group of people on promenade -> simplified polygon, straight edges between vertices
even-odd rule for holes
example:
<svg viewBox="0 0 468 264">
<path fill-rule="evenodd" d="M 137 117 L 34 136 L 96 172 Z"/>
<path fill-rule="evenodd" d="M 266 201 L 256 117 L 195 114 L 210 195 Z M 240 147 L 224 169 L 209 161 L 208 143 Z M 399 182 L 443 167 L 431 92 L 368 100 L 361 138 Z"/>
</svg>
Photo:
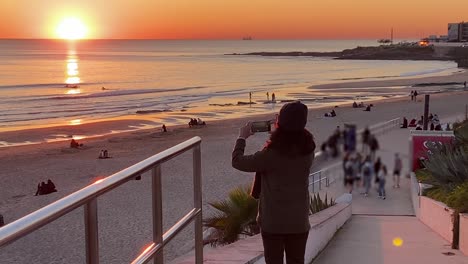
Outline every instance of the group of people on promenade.
<svg viewBox="0 0 468 264">
<path fill-rule="evenodd" d="M 414 117 L 408 124 L 408 120 L 404 117 L 403 116 L 403 121 L 401 125 L 400 124 L 400 128 L 405 128 L 414 127 L 416 131 L 417 130 L 423 130 L 424 122 L 424 116 L 421 116 L 419 120 L 416 120 Z M 431 112 L 428 118 L 428 129 L 431 130 L 441 131 L 444 130 L 437 114 L 434 114 L 434 116 Z M 450 129 L 450 125 L 448 123 L 445 129 L 445 130 L 449 130 Z"/>
<path fill-rule="evenodd" d="M 363 190 L 360 193 L 367 197 L 372 186 L 372 178 L 377 186 L 378 198 L 386 199 L 385 185 L 387 180 L 388 170 L 386 165 L 381 161 L 380 157 L 376 157 L 376 152 L 379 148 L 377 137 L 371 134 L 367 127 L 362 134 L 362 147 L 361 151 L 346 151 L 343 160 L 342 166 L 344 174 L 344 184 L 350 193 L 352 193 L 355 187 Z M 395 161 L 393 169 L 393 176 L 394 188 L 400 188 L 400 176 L 402 169 L 402 161 L 397 152 L 395 155 Z"/>
</svg>

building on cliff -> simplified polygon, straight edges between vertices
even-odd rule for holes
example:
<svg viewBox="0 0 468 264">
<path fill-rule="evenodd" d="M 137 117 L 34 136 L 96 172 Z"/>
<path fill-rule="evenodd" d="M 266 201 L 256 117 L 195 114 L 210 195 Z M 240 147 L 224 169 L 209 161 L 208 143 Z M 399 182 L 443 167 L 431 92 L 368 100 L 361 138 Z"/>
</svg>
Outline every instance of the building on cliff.
<svg viewBox="0 0 468 264">
<path fill-rule="evenodd" d="M 448 41 L 451 42 L 468 42 L 468 22 L 461 22 L 459 23 L 449 23 L 448 26 Z"/>
</svg>

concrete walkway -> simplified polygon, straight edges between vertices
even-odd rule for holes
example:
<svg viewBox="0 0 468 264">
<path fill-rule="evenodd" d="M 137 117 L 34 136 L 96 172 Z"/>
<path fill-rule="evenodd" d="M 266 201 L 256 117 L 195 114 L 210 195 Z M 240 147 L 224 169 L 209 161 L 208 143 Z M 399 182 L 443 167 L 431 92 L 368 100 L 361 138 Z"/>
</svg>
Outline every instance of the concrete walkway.
<svg viewBox="0 0 468 264">
<path fill-rule="evenodd" d="M 378 137 L 381 149 L 378 154 L 386 165 L 389 173 L 386 186 L 387 200 L 377 199 L 377 193 L 374 186 L 369 197 L 365 197 L 355 190 L 353 194 L 353 216 L 336 235 L 324 251 L 315 259 L 314 264 L 355 263 L 363 264 L 390 263 L 424 263 L 428 264 L 449 263 L 468 263 L 468 258 L 456 250 L 452 250 L 449 243 L 422 223 L 415 217 L 411 202 L 410 181 L 405 176 L 408 172 L 408 144 L 409 130 L 399 129 Z M 400 189 L 392 188 L 392 176 L 395 151 L 401 154 L 404 166 L 404 171 L 401 178 Z M 337 194 L 345 192 L 342 182 L 338 182 L 326 191 L 333 194 Z"/>
</svg>

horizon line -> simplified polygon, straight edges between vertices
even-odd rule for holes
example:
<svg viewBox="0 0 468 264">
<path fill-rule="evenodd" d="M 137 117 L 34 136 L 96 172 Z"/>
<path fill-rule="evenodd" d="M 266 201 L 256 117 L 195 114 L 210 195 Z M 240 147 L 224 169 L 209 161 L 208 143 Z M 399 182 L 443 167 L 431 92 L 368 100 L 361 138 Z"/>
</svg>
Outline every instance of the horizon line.
<svg viewBox="0 0 468 264">
<path fill-rule="evenodd" d="M 336 40 L 377 40 L 380 38 L 257 38 L 259 39 L 253 38 L 250 40 L 245 40 L 241 38 L 205 38 L 207 39 L 199 38 L 191 38 L 193 39 L 187 38 L 188 39 L 181 38 L 169 39 L 171 38 L 166 39 L 162 38 L 89 38 L 77 39 L 69 40 L 71 39 L 49 38 L 1 38 L 0 36 L 0 40 L 45 40 L 64 41 L 77 42 L 81 41 L 106 40 L 147 40 L 170 41 L 229 41 L 233 41 L 237 40 L 242 41 L 252 41 L 258 40 L 262 41 L 281 40 Z M 396 38 L 396 40 L 414 40 L 420 38 Z"/>
</svg>

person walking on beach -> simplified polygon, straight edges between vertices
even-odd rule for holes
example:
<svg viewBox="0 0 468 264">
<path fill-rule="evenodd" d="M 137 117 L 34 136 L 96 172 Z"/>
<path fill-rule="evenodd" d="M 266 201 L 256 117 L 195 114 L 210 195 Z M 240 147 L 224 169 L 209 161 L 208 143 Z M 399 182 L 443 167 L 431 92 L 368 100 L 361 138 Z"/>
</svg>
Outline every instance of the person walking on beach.
<svg viewBox="0 0 468 264">
<path fill-rule="evenodd" d="M 267 98 L 267 102 L 269 102 L 270 101 L 269 96 L 269 92 L 266 93 Z"/>
<path fill-rule="evenodd" d="M 418 93 L 415 89 L 414 94 L 414 101 L 417 102 L 417 97 Z"/>
<path fill-rule="evenodd" d="M 252 104 L 252 92 L 249 92 L 249 103 Z"/>
<path fill-rule="evenodd" d="M 402 161 L 398 153 L 395 153 L 395 158 L 393 174 L 393 183 L 394 183 L 393 187 L 396 188 L 400 188 L 400 176 L 402 168 Z"/>
<path fill-rule="evenodd" d="M 250 122 L 240 128 L 239 137 L 236 142 L 232 155 L 232 166 L 240 171 L 249 172 L 256 172 L 255 182 L 252 189 L 260 189 L 257 221 L 260 227 L 263 242 L 265 262 L 269 264 L 283 263 L 284 253 L 286 254 L 286 263 L 304 263 L 305 255 L 305 248 L 310 228 L 309 219 L 309 191 L 308 191 L 310 167 L 313 163 L 315 146 L 313 135 L 306 128 L 308 110 L 306 106 L 298 101 L 283 105 L 275 124 L 277 128 L 271 135 L 264 149 L 251 155 L 245 155 L 246 139 L 253 134 Z M 256 187 L 258 183 L 261 187 Z"/>
<path fill-rule="evenodd" d="M 276 101 L 276 97 L 274 91 L 272 94 L 272 102 L 275 103 Z"/>
<path fill-rule="evenodd" d="M 380 198 L 384 200 L 386 199 L 385 185 L 386 181 L 387 169 L 385 165 L 384 164 L 377 174 L 378 176 L 377 178 L 379 179 L 378 186 L 379 199 Z"/>
<path fill-rule="evenodd" d="M 464 88 L 468 87 L 467 86 L 467 82 L 465 80 L 464 82 Z"/>
<path fill-rule="evenodd" d="M 411 101 L 415 100 L 414 99 L 414 92 L 412 89 L 410 94 L 411 98 Z"/>
</svg>

